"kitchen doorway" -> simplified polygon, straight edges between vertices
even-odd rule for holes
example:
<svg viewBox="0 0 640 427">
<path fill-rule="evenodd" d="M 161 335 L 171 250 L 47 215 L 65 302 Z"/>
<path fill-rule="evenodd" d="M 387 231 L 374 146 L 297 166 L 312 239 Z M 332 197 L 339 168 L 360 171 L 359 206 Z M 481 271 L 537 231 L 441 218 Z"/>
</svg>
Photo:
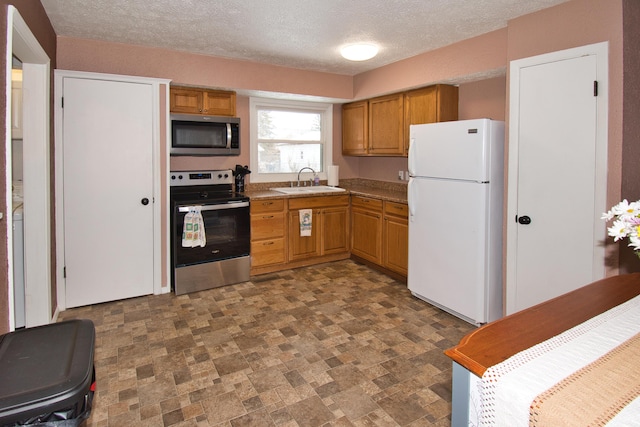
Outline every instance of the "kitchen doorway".
<svg viewBox="0 0 640 427">
<path fill-rule="evenodd" d="M 23 164 L 23 193 L 25 210 L 23 218 L 24 230 L 24 247 L 25 321 L 27 328 L 50 323 L 56 317 L 52 307 L 51 256 L 50 174 L 49 160 L 50 136 L 50 59 L 15 7 L 8 5 L 7 43 L 6 50 L 22 62 L 23 76 L 23 100 L 22 104 L 23 140 L 23 156 L 30 160 Z M 10 331 L 15 329 L 15 320 L 13 268 L 14 254 L 8 250 L 9 322 Z M 8 125 L 6 129 L 6 169 L 7 195 L 6 206 L 12 206 L 11 199 L 12 166 L 11 129 Z M 13 246 L 13 220 L 7 214 L 7 234 L 9 247 Z M 12 124 L 11 108 L 7 108 L 6 124 Z M 5 84 L 7 88 L 11 88 L 11 73 L 8 71 Z M 11 102 L 10 90 L 6 95 Z"/>
<path fill-rule="evenodd" d="M 519 60 L 511 62 L 510 77 L 510 113 L 507 223 L 506 314 L 513 313 L 573 290 L 605 276 L 605 258 L 603 240 L 605 236 L 605 223 L 600 218 L 606 207 L 607 162 L 608 52 L 607 42 Z"/>
</svg>

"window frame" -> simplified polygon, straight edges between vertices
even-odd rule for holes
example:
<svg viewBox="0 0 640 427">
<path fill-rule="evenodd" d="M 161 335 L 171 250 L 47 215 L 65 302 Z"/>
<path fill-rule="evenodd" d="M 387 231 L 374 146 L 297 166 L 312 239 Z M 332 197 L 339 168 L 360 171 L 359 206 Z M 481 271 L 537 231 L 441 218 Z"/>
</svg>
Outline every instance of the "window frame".
<svg viewBox="0 0 640 427">
<path fill-rule="evenodd" d="M 250 168 L 252 172 L 250 176 L 251 182 L 258 183 L 280 182 L 297 181 L 297 172 L 291 173 L 259 173 L 258 162 L 258 109 L 271 108 L 281 110 L 289 110 L 295 112 L 315 112 L 321 114 L 321 135 L 323 171 L 317 171 L 319 179 L 326 180 L 328 167 L 332 164 L 333 132 L 333 104 L 316 102 L 250 97 Z M 305 172 L 310 173 L 307 169 Z"/>
</svg>

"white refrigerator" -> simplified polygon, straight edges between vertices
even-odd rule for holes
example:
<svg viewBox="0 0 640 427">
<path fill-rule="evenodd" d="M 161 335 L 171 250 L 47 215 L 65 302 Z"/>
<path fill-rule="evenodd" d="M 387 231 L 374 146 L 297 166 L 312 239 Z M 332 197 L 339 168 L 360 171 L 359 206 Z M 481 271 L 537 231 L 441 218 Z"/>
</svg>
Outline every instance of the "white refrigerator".
<svg viewBox="0 0 640 427">
<path fill-rule="evenodd" d="M 409 206 L 409 244 L 408 287 L 413 295 L 473 324 L 483 324 L 502 317 L 502 259 L 504 132 L 504 122 L 484 119 L 413 125 L 410 129 L 408 202 Z"/>
</svg>

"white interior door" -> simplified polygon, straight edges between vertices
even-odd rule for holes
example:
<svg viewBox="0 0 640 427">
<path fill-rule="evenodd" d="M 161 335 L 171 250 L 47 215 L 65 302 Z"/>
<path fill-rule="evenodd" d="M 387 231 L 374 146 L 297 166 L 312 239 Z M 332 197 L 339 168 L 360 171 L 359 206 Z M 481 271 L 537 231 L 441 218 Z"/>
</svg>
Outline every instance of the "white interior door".
<svg viewBox="0 0 640 427">
<path fill-rule="evenodd" d="M 64 228 L 66 307 L 74 307 L 154 293 L 153 262 L 154 245 L 153 222 L 153 86 L 149 84 L 82 78 L 64 77 L 63 82 L 63 144 Z"/>
<path fill-rule="evenodd" d="M 509 170 L 507 288 L 507 315 L 581 287 L 604 275 L 604 254 L 600 252 L 598 243 L 603 237 L 600 215 L 604 210 L 602 195 L 606 181 L 601 170 L 603 152 L 598 131 L 600 117 L 598 104 L 607 100 L 594 95 L 594 82 L 601 82 L 596 55 L 572 55 L 568 57 L 550 58 L 512 70 L 512 105 Z"/>
</svg>

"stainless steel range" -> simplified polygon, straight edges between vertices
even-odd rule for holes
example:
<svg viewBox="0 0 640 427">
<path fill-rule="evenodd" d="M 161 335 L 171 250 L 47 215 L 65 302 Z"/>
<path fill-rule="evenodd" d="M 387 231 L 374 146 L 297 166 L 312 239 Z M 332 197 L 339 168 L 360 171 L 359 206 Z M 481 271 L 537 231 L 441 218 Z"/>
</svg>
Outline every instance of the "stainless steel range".
<svg viewBox="0 0 640 427">
<path fill-rule="evenodd" d="M 223 286 L 250 280 L 250 207 L 249 198 L 241 194 L 233 192 L 233 178 L 231 170 L 216 170 L 212 171 L 170 171 L 171 233 L 172 288 L 177 295 Z M 190 211 L 199 213 L 202 218 L 204 241 L 204 246 L 185 243 L 185 218 Z M 188 216 L 187 223 L 191 222 Z"/>
</svg>

